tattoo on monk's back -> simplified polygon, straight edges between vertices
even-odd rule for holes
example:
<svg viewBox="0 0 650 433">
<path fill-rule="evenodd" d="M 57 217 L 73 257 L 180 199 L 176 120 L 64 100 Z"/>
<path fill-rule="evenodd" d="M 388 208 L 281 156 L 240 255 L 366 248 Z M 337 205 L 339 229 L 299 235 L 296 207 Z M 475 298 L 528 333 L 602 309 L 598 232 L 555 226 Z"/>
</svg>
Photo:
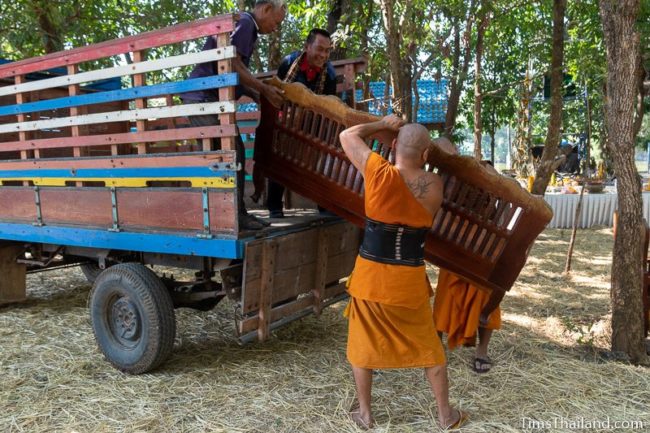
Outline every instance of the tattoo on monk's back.
<svg viewBox="0 0 650 433">
<path fill-rule="evenodd" d="M 408 187 L 416 198 L 424 198 L 430 187 L 434 182 L 428 174 L 424 174 L 417 177 L 416 179 L 406 182 Z"/>
</svg>

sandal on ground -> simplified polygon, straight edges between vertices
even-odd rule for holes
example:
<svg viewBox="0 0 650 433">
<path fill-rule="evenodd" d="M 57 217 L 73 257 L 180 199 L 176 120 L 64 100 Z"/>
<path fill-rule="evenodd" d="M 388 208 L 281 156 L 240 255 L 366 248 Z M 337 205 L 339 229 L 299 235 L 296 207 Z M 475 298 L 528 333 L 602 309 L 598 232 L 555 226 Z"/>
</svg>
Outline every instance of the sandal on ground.
<svg viewBox="0 0 650 433">
<path fill-rule="evenodd" d="M 456 430 L 462 427 L 468 421 L 469 417 L 467 413 L 457 409 L 458 415 L 458 420 L 450 424 L 445 427 L 444 428 L 445 431 Z"/>
<path fill-rule="evenodd" d="M 482 374 L 486 373 L 490 371 L 493 365 L 492 361 L 488 358 L 488 359 L 476 357 L 474 360 L 473 367 L 472 366 L 473 371 L 477 373 Z"/>
</svg>

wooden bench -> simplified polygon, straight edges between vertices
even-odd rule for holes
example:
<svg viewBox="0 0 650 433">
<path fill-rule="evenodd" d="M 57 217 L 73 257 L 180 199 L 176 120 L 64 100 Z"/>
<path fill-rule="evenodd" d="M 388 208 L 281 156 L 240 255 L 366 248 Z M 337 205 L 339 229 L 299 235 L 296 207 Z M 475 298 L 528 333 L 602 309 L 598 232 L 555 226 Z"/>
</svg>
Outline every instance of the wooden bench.
<svg viewBox="0 0 650 433">
<path fill-rule="evenodd" d="M 435 264 L 449 270 L 478 285 L 492 290 L 491 301 L 485 311 L 488 315 L 496 307 L 519 275 L 533 242 L 552 217 L 552 210 L 542 199 L 531 195 L 520 187 L 515 181 L 489 171 L 473 158 L 447 154 L 434 145 L 430 147 L 429 169 L 441 174 L 444 184 L 443 206 L 435 218 L 433 228 L 428 234 L 425 249 L 425 258 Z M 278 110 L 266 101 L 262 101 L 262 119 L 258 130 L 255 150 L 257 159 L 268 176 L 324 207 L 360 226 L 364 224 L 363 178 L 345 156 L 338 138 L 342 130 L 352 125 L 378 120 L 376 116 L 351 109 L 336 98 L 315 95 L 298 83 L 287 84 L 274 80 L 272 84 L 282 88 L 287 99 L 283 107 Z M 384 132 L 368 139 L 368 145 L 389 161 L 393 157 L 390 145 L 395 134 Z"/>
</svg>

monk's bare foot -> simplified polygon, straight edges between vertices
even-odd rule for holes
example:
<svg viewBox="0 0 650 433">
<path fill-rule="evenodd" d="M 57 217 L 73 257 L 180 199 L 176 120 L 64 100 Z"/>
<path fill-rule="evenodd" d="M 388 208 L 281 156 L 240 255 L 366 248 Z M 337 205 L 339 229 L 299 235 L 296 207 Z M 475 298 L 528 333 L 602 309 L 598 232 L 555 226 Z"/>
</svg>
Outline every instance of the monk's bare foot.
<svg viewBox="0 0 650 433">
<path fill-rule="evenodd" d="M 440 418 L 440 424 L 444 431 L 460 429 L 468 420 L 468 414 L 460 410 L 456 409 L 451 409 L 451 415 L 445 418 Z"/>
<path fill-rule="evenodd" d="M 364 430 L 370 430 L 374 425 L 374 420 L 369 412 L 367 413 L 362 413 L 358 405 L 356 405 L 350 410 L 349 415 L 350 419 L 360 428 Z"/>
</svg>

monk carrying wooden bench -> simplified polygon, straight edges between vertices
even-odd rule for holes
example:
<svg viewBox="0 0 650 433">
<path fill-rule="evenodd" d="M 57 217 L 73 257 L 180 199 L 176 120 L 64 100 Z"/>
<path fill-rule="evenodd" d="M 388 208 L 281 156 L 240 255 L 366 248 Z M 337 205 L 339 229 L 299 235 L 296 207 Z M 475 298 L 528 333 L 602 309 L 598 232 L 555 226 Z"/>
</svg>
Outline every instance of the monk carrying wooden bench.
<svg viewBox="0 0 650 433">
<path fill-rule="evenodd" d="M 398 117 L 388 116 L 376 122 L 357 125 L 344 130 L 340 135 L 340 142 L 350 162 L 364 175 L 366 224 L 363 243 L 349 282 L 350 301 L 345 312 L 349 320 L 347 355 L 353 371 L 357 394 L 357 404 L 350 413 L 351 419 L 363 428 L 370 428 L 373 424 L 371 409 L 372 370 L 386 368 L 424 368 L 436 400 L 440 426 L 446 429 L 457 429 L 468 419 L 467 415 L 449 404 L 446 362 L 443 348 L 435 329 L 430 302 L 432 291 L 425 272 L 424 255 L 424 241 L 442 201 L 442 182 L 439 176 L 421 169 L 428 158 L 429 136 L 425 127 L 415 124 L 405 125 Z M 372 152 L 364 141 L 369 136 L 385 130 L 400 131 L 392 144 L 396 152 L 396 162 L 394 166 L 377 154 Z"/>
</svg>

